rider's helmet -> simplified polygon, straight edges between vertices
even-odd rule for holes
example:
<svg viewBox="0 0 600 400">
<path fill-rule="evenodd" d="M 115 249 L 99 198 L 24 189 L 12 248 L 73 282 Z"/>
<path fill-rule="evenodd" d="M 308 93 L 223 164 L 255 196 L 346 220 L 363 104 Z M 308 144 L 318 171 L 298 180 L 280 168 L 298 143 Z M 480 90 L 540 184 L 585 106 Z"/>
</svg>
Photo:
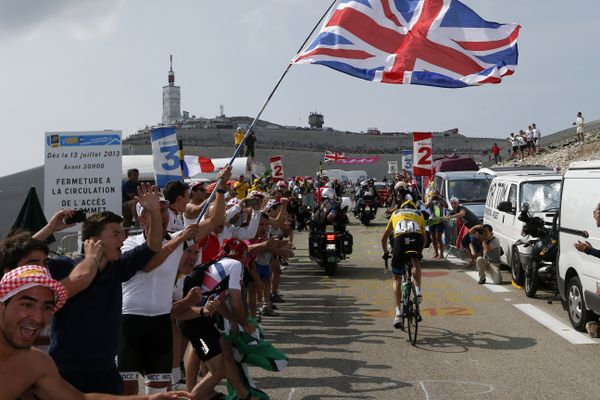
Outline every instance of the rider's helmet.
<svg viewBox="0 0 600 400">
<path fill-rule="evenodd" d="M 368 184 L 367 180 L 363 180 L 360 184 L 361 188 L 362 186 L 363 188 L 368 186 Z"/>
<path fill-rule="evenodd" d="M 341 209 L 345 212 L 351 208 L 352 203 L 349 197 L 342 197 L 341 205 Z"/>
<path fill-rule="evenodd" d="M 235 259 L 245 264 L 247 260 L 248 252 L 248 248 L 247 244 L 243 241 L 237 238 L 231 238 L 225 240 L 218 254 L 218 258 L 227 257 Z"/>
<path fill-rule="evenodd" d="M 275 188 L 283 190 L 287 190 L 287 185 L 285 181 L 278 181 Z"/>
<path fill-rule="evenodd" d="M 405 209 L 412 209 L 416 210 L 417 208 L 416 204 L 412 200 L 407 200 L 402 203 L 400 208 Z"/>
<path fill-rule="evenodd" d="M 333 188 L 333 185 L 331 181 L 328 181 L 324 186 L 324 187 L 329 188 Z"/>
<path fill-rule="evenodd" d="M 329 199 L 334 200 L 336 195 L 334 189 L 330 188 L 327 188 L 322 191 L 321 195 L 323 199 Z"/>
<path fill-rule="evenodd" d="M 394 185 L 394 189 L 397 190 L 403 189 L 406 190 L 407 188 L 407 183 L 403 181 L 399 181 Z"/>
</svg>

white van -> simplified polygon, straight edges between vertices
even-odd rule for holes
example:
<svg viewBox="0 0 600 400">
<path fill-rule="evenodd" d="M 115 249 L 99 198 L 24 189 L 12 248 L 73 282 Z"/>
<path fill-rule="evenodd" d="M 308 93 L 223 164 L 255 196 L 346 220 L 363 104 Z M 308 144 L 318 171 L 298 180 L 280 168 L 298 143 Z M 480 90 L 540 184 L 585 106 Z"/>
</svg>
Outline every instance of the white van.
<svg viewBox="0 0 600 400">
<path fill-rule="evenodd" d="M 481 220 L 483 219 L 484 207 L 492 177 L 485 174 L 478 174 L 477 171 L 451 171 L 447 172 L 436 172 L 434 179 L 434 185 L 436 189 L 440 190 L 440 193 L 450 206 L 451 197 L 457 197 L 461 205 L 466 207 L 472 212 Z"/>
<path fill-rule="evenodd" d="M 576 250 L 573 245 L 579 241 L 587 241 L 596 249 L 600 248 L 600 227 L 597 227 L 593 216 L 593 212 L 600 202 L 600 160 L 575 162 L 570 165 L 564 176 L 559 217 L 559 244 L 560 248 L 558 259 L 558 286 L 563 305 L 568 312 L 570 321 L 574 328 L 584 332 L 586 323 L 600 314 L 600 259 Z"/>
<path fill-rule="evenodd" d="M 484 213 L 483 222 L 492 226 L 495 235 L 498 239 L 503 250 L 501 261 L 511 267 L 512 278 L 517 284 L 522 285 L 524 280 L 524 273 L 518 252 L 513 246 L 514 242 L 521 238 L 521 231 L 524 223 L 517 219 L 521 212 L 523 203 L 528 203 L 530 212 L 534 216 L 544 219 L 547 223 L 551 223 L 560 206 L 560 192 L 563 175 L 533 171 L 519 174 L 514 172 L 510 175 L 500 174 L 493 179 L 488 192 Z"/>
</svg>

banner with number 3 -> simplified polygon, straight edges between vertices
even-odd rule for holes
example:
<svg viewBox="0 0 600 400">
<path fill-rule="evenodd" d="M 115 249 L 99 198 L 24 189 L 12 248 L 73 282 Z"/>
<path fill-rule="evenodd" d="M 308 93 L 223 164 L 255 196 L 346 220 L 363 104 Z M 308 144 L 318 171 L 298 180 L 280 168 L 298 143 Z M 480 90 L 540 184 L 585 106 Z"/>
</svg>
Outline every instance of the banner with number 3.
<svg viewBox="0 0 600 400">
<path fill-rule="evenodd" d="M 151 130 L 151 141 L 155 179 L 156 185 L 161 189 L 165 187 L 168 182 L 175 180 L 181 180 L 181 168 L 178 153 L 178 145 L 175 127 L 162 127 Z"/>
<path fill-rule="evenodd" d="M 432 132 L 413 132 L 413 176 L 430 176 L 432 168 Z"/>
</svg>

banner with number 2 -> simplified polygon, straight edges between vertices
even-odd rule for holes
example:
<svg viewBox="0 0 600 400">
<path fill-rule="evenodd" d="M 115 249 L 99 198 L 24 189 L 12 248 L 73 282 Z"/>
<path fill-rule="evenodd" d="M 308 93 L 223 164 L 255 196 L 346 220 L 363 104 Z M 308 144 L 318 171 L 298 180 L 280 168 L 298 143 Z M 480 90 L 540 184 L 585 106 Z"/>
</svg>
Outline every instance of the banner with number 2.
<svg viewBox="0 0 600 400">
<path fill-rule="evenodd" d="M 413 172 L 414 176 L 430 176 L 432 168 L 432 132 L 413 132 Z"/>
<path fill-rule="evenodd" d="M 272 172 L 272 178 L 275 180 L 283 180 L 284 178 L 284 174 L 282 160 L 282 156 L 273 156 L 271 157 L 270 158 L 270 164 Z"/>
</svg>

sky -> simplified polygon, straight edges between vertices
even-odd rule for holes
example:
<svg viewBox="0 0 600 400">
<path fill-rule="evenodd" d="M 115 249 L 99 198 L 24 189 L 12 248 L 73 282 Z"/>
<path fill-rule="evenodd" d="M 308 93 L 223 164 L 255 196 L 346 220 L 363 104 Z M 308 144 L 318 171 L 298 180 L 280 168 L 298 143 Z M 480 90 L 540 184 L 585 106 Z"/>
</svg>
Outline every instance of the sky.
<svg viewBox="0 0 600 400">
<path fill-rule="evenodd" d="M 43 165 L 44 133 L 50 131 L 122 130 L 124 137 L 162 120 L 162 87 L 166 85 L 170 53 L 174 58 L 175 83 L 181 87 L 182 109 L 196 116 L 215 117 L 222 103 L 225 114 L 255 116 L 298 48 L 329 5 L 331 0 L 239 0 L 217 1 L 175 0 L 0 0 L 0 70 L 2 86 L 0 113 L 2 124 L 0 155 L 0 176 Z M 600 63 L 597 41 L 600 36 L 600 2 L 596 0 L 569 2 L 562 0 L 462 0 L 487 21 L 520 23 L 519 62 L 515 74 L 494 85 L 457 89 L 447 89 L 407 85 L 394 85 L 366 82 L 319 65 L 293 65 L 261 117 L 282 125 L 307 126 L 308 113 L 317 111 L 325 115 L 325 125 L 339 130 L 364 131 L 373 126 L 383 131 L 442 131 L 456 127 L 466 136 L 504 138 L 511 132 L 535 122 L 544 135 L 569 127 L 580 110 L 588 121 L 599 119 L 597 70 Z"/>
</svg>

